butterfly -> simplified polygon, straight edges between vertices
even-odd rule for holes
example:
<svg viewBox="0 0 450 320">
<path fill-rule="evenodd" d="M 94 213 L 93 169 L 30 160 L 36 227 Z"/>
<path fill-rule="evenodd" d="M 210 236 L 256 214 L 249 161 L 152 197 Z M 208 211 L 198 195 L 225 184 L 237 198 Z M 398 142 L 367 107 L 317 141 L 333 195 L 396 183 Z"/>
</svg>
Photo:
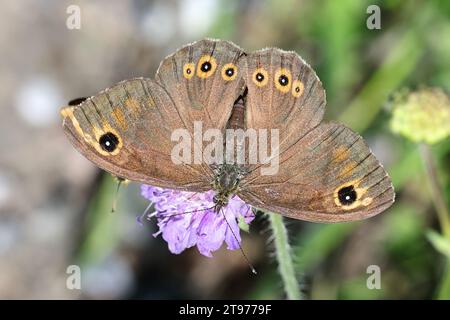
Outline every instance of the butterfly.
<svg viewBox="0 0 450 320">
<path fill-rule="evenodd" d="M 230 198 L 237 195 L 248 204 L 293 218 L 315 222 L 337 222 L 357 220 L 370 217 L 383 211 L 392 205 L 395 195 L 390 177 L 360 135 L 341 124 L 322 121 L 326 103 L 325 91 L 316 73 L 297 53 L 274 48 L 263 49 L 248 54 L 230 41 L 204 39 L 182 47 L 162 61 L 153 79 L 137 78 L 123 81 L 89 98 L 76 101 L 61 110 L 64 131 L 76 149 L 98 166 L 116 176 L 151 185 L 185 191 L 200 192 L 215 190 L 214 207 L 216 212 L 227 205 Z M 211 164 L 206 161 L 173 161 L 173 131 L 184 129 L 192 139 L 194 147 L 203 148 L 207 142 L 196 137 L 194 123 L 201 123 L 204 130 L 216 129 L 224 136 L 227 129 L 255 130 L 274 130 L 278 133 L 276 149 L 278 168 L 276 174 L 262 174 L 263 163 L 249 163 L 248 156 L 242 164 L 235 161 Z M 248 147 L 248 142 L 241 142 L 237 147 Z"/>
</svg>

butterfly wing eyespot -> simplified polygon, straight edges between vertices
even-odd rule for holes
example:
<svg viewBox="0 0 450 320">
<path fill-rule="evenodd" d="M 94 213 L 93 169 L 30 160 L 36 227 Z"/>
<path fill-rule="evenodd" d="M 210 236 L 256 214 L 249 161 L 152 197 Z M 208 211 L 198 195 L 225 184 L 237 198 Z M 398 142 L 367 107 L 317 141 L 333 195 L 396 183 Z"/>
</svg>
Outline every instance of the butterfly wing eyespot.
<svg viewBox="0 0 450 320">
<path fill-rule="evenodd" d="M 237 67 L 232 63 L 227 63 L 229 64 L 225 64 L 222 68 L 222 72 L 221 70 L 222 77 L 225 81 L 229 81 L 234 80 L 237 76 L 237 71 L 238 73 Z"/>
<path fill-rule="evenodd" d="M 295 80 L 292 85 L 292 95 L 296 98 L 300 97 L 303 93 L 304 89 L 304 87 L 303 83 L 299 80 Z"/>
<path fill-rule="evenodd" d="M 349 186 L 343 187 L 339 189 L 337 194 L 337 198 L 340 204 L 345 206 L 350 205 L 355 202 L 358 198 L 358 194 L 355 190 L 353 184 Z"/>
<path fill-rule="evenodd" d="M 217 67 L 217 62 L 215 58 L 209 55 L 203 55 L 199 60 L 197 66 L 197 76 L 201 78 L 207 78 L 212 75 L 215 71 Z"/>
<path fill-rule="evenodd" d="M 115 134 L 111 132 L 107 132 L 100 137 L 99 142 L 100 145 L 103 150 L 109 153 L 111 153 L 115 151 L 119 144 L 119 139 Z"/>
<path fill-rule="evenodd" d="M 372 201 L 372 197 L 367 197 L 363 198 L 364 194 L 367 192 L 367 188 L 359 188 L 359 181 L 352 181 L 342 185 L 335 189 L 333 196 L 335 204 L 339 207 L 345 210 L 351 210 L 357 208 L 361 206 L 368 206 Z"/>
<path fill-rule="evenodd" d="M 94 127 L 93 130 L 95 137 L 95 141 L 89 137 L 87 141 L 90 144 L 96 149 L 96 151 L 105 156 L 114 156 L 119 154 L 121 149 L 122 149 L 123 143 L 121 138 L 117 131 L 110 126 L 109 124 L 105 123 L 102 128 L 98 128 Z"/>
<path fill-rule="evenodd" d="M 267 85 L 269 78 L 268 72 L 263 68 L 257 68 L 253 73 L 252 79 L 256 86 L 261 87 L 265 87 L 263 86 Z"/>
<path fill-rule="evenodd" d="M 67 107 L 60 110 L 64 120 L 63 126 L 69 120 L 74 130 L 80 138 L 95 149 L 101 155 L 105 156 L 118 155 L 123 145 L 122 140 L 116 130 L 112 128 L 110 124 L 106 122 L 102 124 L 97 123 L 94 125 L 89 124 L 90 128 L 88 131 L 84 125 L 84 129 L 79 121 L 81 113 L 86 120 L 84 113 L 87 111 L 81 111 L 80 107 Z M 83 109 L 88 107 L 81 105 Z"/>
<path fill-rule="evenodd" d="M 281 68 L 275 72 L 275 74 L 274 79 L 276 88 L 283 93 L 286 93 L 290 91 L 291 85 L 291 74 L 289 70 L 285 68 Z"/>
<path fill-rule="evenodd" d="M 183 75 L 186 79 L 190 79 L 194 76 L 195 70 L 195 64 L 193 63 L 186 63 L 183 67 Z"/>
</svg>

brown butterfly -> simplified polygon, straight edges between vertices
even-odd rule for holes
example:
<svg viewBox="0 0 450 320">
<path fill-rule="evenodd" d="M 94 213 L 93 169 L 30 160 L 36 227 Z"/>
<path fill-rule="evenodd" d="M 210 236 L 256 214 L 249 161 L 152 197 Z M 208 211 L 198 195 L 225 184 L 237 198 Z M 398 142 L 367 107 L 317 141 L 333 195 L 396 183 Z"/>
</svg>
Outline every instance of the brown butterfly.
<svg viewBox="0 0 450 320">
<path fill-rule="evenodd" d="M 362 219 L 378 214 L 393 204 L 395 194 L 389 176 L 367 146 L 362 137 L 339 123 L 321 123 L 326 102 L 324 89 L 313 69 L 296 53 L 273 48 L 265 49 L 248 54 L 231 42 L 206 39 L 185 46 L 163 60 L 154 79 L 140 78 L 123 81 L 85 100 L 80 100 L 61 110 L 64 130 L 74 146 L 86 157 L 100 167 L 116 176 L 160 187 L 199 192 L 215 190 L 215 210 L 219 212 L 235 194 L 252 206 L 276 212 L 292 218 L 318 222 L 336 222 Z M 278 130 L 279 136 L 276 148 L 279 167 L 276 174 L 261 174 L 262 163 L 249 163 L 247 156 L 244 163 L 231 162 L 210 164 L 204 161 L 175 163 L 172 157 L 174 145 L 172 133 L 180 128 L 188 131 L 195 147 L 204 148 L 206 143 L 195 136 L 194 123 L 201 123 L 203 130 L 218 129 L 224 136 L 226 129 Z M 248 148 L 248 142 L 240 143 L 235 148 Z"/>
</svg>

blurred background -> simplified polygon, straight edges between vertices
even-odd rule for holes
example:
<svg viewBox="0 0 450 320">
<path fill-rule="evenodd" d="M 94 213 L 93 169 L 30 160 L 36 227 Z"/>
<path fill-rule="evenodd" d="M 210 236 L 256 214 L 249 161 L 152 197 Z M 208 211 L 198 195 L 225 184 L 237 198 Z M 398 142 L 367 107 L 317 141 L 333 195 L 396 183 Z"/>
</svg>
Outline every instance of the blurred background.
<svg viewBox="0 0 450 320">
<path fill-rule="evenodd" d="M 114 179 L 99 170 L 73 148 L 62 132 L 59 108 L 74 98 L 91 95 L 121 80 L 139 76 L 152 77 L 162 59 L 186 43 L 206 37 L 231 40 L 247 51 L 273 46 L 296 51 L 315 69 L 324 84 L 328 102 L 326 118 L 340 121 L 362 134 L 391 176 L 396 189 L 397 201 L 389 210 L 366 221 L 325 225 L 286 219 L 296 268 L 305 297 L 312 299 L 419 299 L 450 298 L 450 239 L 440 235 L 442 226 L 436 211 L 436 193 L 431 191 L 430 180 L 440 185 L 441 212 L 448 210 L 450 195 L 450 140 L 444 138 L 426 149 L 435 169 L 427 171 L 418 145 L 389 129 L 396 93 L 428 86 L 450 90 L 450 1 L 357 1 L 231 0 L 143 1 L 66 1 L 22 0 L 3 2 L 0 14 L 0 45 L 2 58 L 0 79 L 0 298 L 118 299 L 137 298 L 222 298 L 285 299 L 270 240 L 271 236 L 266 216 L 259 215 L 243 238 L 243 247 L 260 273 L 253 277 L 239 251 L 228 251 L 224 247 L 211 258 L 202 257 L 194 247 L 178 255 L 170 254 L 163 239 L 151 235 L 157 230 L 154 221 L 141 226 L 135 221 L 149 203 L 139 195 L 139 185 L 132 183 L 120 190 L 116 212 L 110 213 L 116 189 Z M 69 265 L 80 265 L 82 276 L 81 290 L 69 290 L 66 286 Z M 366 25 L 368 5 L 381 7 L 381 29 L 369 30 Z M 369 290 L 366 285 L 370 264 L 381 267 L 381 290 Z M 80 6 L 81 28 L 70 30 L 66 25 L 69 5 Z"/>
</svg>

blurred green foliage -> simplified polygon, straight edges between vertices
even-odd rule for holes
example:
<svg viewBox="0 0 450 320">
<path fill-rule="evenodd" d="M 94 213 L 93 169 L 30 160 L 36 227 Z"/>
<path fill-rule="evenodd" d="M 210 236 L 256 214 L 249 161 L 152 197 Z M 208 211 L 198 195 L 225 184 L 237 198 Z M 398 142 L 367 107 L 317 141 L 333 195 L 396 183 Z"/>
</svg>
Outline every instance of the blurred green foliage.
<svg viewBox="0 0 450 320">
<path fill-rule="evenodd" d="M 116 181 L 111 175 L 104 175 L 100 183 L 99 190 L 91 200 L 85 223 L 87 227 L 86 236 L 80 246 L 78 258 L 80 265 L 92 264 L 102 260 L 113 251 L 118 242 L 118 229 L 120 225 L 118 221 L 121 217 L 116 214 L 111 209 L 116 196 Z"/>
</svg>

